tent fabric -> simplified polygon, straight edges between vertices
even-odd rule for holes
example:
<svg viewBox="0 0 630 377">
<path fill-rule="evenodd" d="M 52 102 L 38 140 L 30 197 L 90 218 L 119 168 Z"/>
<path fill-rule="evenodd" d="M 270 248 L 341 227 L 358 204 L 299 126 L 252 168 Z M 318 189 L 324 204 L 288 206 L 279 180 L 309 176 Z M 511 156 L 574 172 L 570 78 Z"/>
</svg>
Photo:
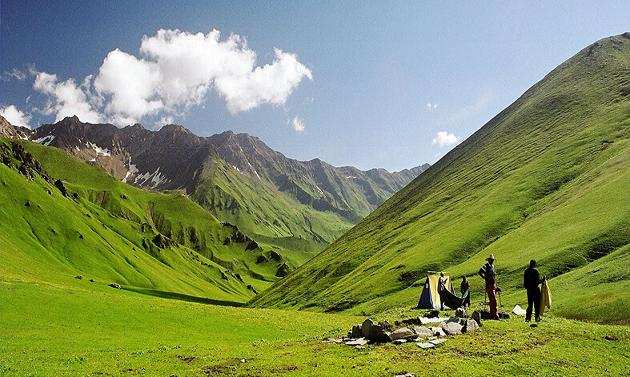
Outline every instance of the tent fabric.
<svg viewBox="0 0 630 377">
<path fill-rule="evenodd" d="M 443 293 L 443 295 L 441 298 L 444 303 L 444 305 L 452 309 L 456 309 L 463 306 L 469 299 L 469 291 L 466 291 L 461 298 L 451 292 L 450 293 L 448 290 Z"/>
<path fill-rule="evenodd" d="M 545 308 L 550 309 L 551 305 L 551 296 L 549 287 L 547 283 L 547 280 L 544 280 L 541 285 L 541 292 L 539 306 L 539 312 L 541 316 L 544 314 Z"/>
<path fill-rule="evenodd" d="M 439 275 L 428 275 L 423 286 L 423 289 L 418 302 L 417 308 L 424 309 L 441 309 L 441 301 L 440 296 L 438 291 Z M 449 276 L 445 276 L 445 285 L 448 292 L 452 294 L 453 290 L 452 283 Z"/>
</svg>

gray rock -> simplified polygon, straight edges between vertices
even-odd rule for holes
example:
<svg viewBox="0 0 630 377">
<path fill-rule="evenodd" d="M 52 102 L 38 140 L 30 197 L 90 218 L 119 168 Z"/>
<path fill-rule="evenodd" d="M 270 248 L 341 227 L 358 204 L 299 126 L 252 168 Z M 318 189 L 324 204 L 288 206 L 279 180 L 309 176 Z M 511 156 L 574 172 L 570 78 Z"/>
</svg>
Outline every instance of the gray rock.
<svg viewBox="0 0 630 377">
<path fill-rule="evenodd" d="M 430 328 L 433 333 L 434 336 L 438 337 L 442 337 L 446 336 L 446 334 L 444 330 L 440 327 L 432 327 Z"/>
<path fill-rule="evenodd" d="M 442 328 L 446 334 L 451 335 L 457 335 L 462 333 L 463 326 L 457 322 L 447 322 L 442 325 Z"/>
<path fill-rule="evenodd" d="M 405 339 L 414 338 L 417 336 L 415 332 L 410 329 L 406 327 L 403 327 L 396 330 L 391 333 L 390 337 L 392 340 Z"/>
<path fill-rule="evenodd" d="M 433 336 L 433 331 L 428 328 L 424 326 L 413 326 L 412 329 L 414 332 L 418 337 L 427 338 Z"/>
<path fill-rule="evenodd" d="M 110 283 L 109 286 L 110 287 L 117 289 L 121 289 L 122 288 L 120 284 L 116 283 Z"/>
<path fill-rule="evenodd" d="M 364 338 L 360 338 L 356 339 L 349 339 L 343 342 L 347 345 L 350 346 L 363 346 L 367 344 L 368 342 L 368 340 Z"/>
<path fill-rule="evenodd" d="M 476 331 L 479 329 L 479 325 L 478 324 L 475 320 L 469 319 L 466 322 L 466 324 L 463 329 L 463 332 L 467 333 L 471 333 Z"/>
<path fill-rule="evenodd" d="M 365 320 L 364 321 L 361 326 L 362 334 L 363 337 L 368 339 L 373 330 L 372 329 L 375 325 L 373 321 L 369 318 Z"/>
<path fill-rule="evenodd" d="M 435 348 L 435 344 L 434 344 L 430 342 L 419 342 L 421 343 L 416 343 L 417 346 L 423 349 L 426 349 Z"/>
<path fill-rule="evenodd" d="M 442 338 L 441 339 L 437 339 L 429 341 L 429 343 L 430 343 L 436 346 L 441 344 L 447 341 L 445 340 L 447 339 Z"/>
<path fill-rule="evenodd" d="M 407 341 L 407 339 L 401 338 L 397 339 L 395 339 L 391 342 L 394 344 L 398 344 L 397 345 L 406 343 Z"/>
<path fill-rule="evenodd" d="M 396 374 L 395 377 L 415 377 L 415 374 L 411 373 L 405 373 L 401 374 Z"/>
</svg>

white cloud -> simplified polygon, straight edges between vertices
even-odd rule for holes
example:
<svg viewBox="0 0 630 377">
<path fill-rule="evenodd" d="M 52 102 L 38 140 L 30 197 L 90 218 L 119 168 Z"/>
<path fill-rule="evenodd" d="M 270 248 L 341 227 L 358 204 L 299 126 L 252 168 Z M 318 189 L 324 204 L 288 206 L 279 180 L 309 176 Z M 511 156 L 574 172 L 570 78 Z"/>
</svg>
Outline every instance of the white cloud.
<svg viewBox="0 0 630 377">
<path fill-rule="evenodd" d="M 160 83 L 161 77 L 158 67 L 155 63 L 144 61 L 117 49 L 110 52 L 105 58 L 94 81 L 94 86 L 100 95 L 110 95 L 104 110 L 111 117 L 117 118 L 128 123 L 132 123 L 146 115 L 154 113 L 163 107 L 162 101 L 156 98 L 156 91 Z"/>
<path fill-rule="evenodd" d="M 11 70 L 5 71 L 1 77 L 3 81 L 15 80 L 22 81 L 26 79 L 27 77 L 27 72 L 16 68 L 12 68 Z"/>
<path fill-rule="evenodd" d="M 154 36 L 143 36 L 138 56 L 115 49 L 107 54 L 96 76 L 87 76 L 79 86 L 72 78 L 60 82 L 56 75 L 37 71 L 33 68 L 31 72 L 35 77 L 34 89 L 48 97 L 43 113 L 54 114 L 58 120 L 66 116 L 76 115 L 83 121 L 94 122 L 107 120 L 120 126 L 137 122 L 148 116 L 155 120 L 166 117 L 182 116 L 193 106 L 203 106 L 209 92 L 213 90 L 226 101 L 227 109 L 234 114 L 249 110 L 264 104 L 283 105 L 291 94 L 304 78 L 312 79 L 312 72 L 300 62 L 295 54 L 274 49 L 274 58 L 271 63 L 256 67 L 257 54 L 247 46 L 245 39 L 235 34 L 222 39 L 219 30 L 213 30 L 205 34 L 174 30 L 159 30 Z"/>
<path fill-rule="evenodd" d="M 77 115 L 83 122 L 99 123 L 102 119 L 98 112 L 91 105 L 87 95 L 85 86 L 89 86 L 89 82 L 84 82 L 81 86 L 77 86 L 73 78 L 59 83 L 56 75 L 43 72 L 37 72 L 33 86 L 35 90 L 42 93 L 47 96 L 47 103 L 43 111 L 46 114 L 55 115 L 57 121 L 62 119 L 67 116 Z"/>
<path fill-rule="evenodd" d="M 30 128 L 30 115 L 23 112 L 13 105 L 8 106 L 0 108 L 0 115 L 6 119 L 10 123 L 14 126 Z"/>
<path fill-rule="evenodd" d="M 296 116 L 292 119 L 291 124 L 293 129 L 297 132 L 303 132 L 305 129 L 305 125 L 303 120 Z"/>
<path fill-rule="evenodd" d="M 448 146 L 452 146 L 458 144 L 460 140 L 459 139 L 459 138 L 452 133 L 445 131 L 439 131 L 436 135 L 432 141 L 432 145 L 437 145 L 440 147 Z"/>
<path fill-rule="evenodd" d="M 438 105 L 434 103 L 428 102 L 425 106 L 426 110 L 430 112 L 435 111 L 438 107 Z"/>
</svg>

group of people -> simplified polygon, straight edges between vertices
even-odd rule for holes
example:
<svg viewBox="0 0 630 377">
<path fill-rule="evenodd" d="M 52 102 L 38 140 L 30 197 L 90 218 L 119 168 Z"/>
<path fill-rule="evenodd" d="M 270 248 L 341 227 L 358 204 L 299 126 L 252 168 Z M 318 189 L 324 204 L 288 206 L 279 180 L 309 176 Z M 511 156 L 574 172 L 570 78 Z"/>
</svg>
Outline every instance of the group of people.
<svg viewBox="0 0 630 377">
<path fill-rule="evenodd" d="M 541 319 L 540 307 L 541 295 L 541 291 L 539 287 L 546 279 L 541 276 L 537 268 L 537 264 L 535 260 L 531 260 L 528 267 L 524 272 L 523 285 L 527 292 L 527 298 L 526 321 L 530 322 L 533 312 L 538 323 Z M 479 269 L 478 274 L 485 280 L 485 292 L 487 296 L 490 310 L 490 318 L 495 319 L 499 319 L 497 304 L 497 294 L 500 294 L 501 289 L 497 284 L 497 274 L 494 264 L 495 258 L 493 254 L 486 259 L 486 263 Z M 470 284 L 464 275 L 460 287 L 462 298 L 465 298 L 462 306 L 467 306 L 470 304 L 469 297 Z M 443 273 L 441 273 L 438 285 L 438 291 L 441 295 L 447 291 L 446 284 L 446 279 Z M 442 299 L 442 310 L 444 304 Z"/>
<path fill-rule="evenodd" d="M 537 264 L 535 260 L 530 260 L 529 266 L 524 272 L 523 286 L 527 292 L 527 301 L 528 301 L 525 320 L 527 322 L 531 321 L 532 312 L 534 313 L 536 322 L 541 321 L 540 308 L 541 292 L 539 287 L 546 279 L 542 278 L 537 268 Z M 494 265 L 495 258 L 493 254 L 486 259 L 486 263 L 479 269 L 478 274 L 485 280 L 485 291 L 487 295 L 490 309 L 490 317 L 494 319 L 499 319 L 497 308 L 497 295 L 501 290 L 496 281 L 496 271 Z"/>
</svg>

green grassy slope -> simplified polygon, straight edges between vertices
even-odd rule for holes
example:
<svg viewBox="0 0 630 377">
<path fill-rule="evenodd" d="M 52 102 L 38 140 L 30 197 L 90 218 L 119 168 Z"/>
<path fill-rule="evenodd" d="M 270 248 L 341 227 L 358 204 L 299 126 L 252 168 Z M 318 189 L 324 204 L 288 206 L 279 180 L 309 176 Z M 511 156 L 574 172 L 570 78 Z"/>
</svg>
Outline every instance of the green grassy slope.
<svg viewBox="0 0 630 377">
<path fill-rule="evenodd" d="M 247 250 L 244 243 L 234 242 L 224 245 L 224 240 L 234 233 L 234 229 L 223 225 L 207 211 L 179 193 L 151 193 L 119 182 L 101 170 L 71 157 L 60 150 L 26 142 L 21 143 L 35 158 L 33 165 L 42 164 L 41 172 L 30 171 L 31 179 L 18 171 L 23 163 L 14 151 L 16 144 L 6 139 L 0 139 L 0 153 L 4 163 L 0 163 L 0 227 L 0 256 L 3 261 L 0 272 L 4 276 L 28 281 L 45 277 L 47 281 L 54 281 L 60 276 L 82 275 L 100 282 L 116 282 L 125 286 L 180 293 L 227 301 L 245 301 L 258 290 L 265 289 L 275 278 L 278 262 L 272 260 L 256 263 L 263 250 Z M 63 179 L 68 195 L 64 195 L 53 183 L 56 178 Z M 44 174 L 54 178 L 45 180 Z"/>
<path fill-rule="evenodd" d="M 473 276 L 488 254 L 496 254 L 500 283 L 508 292 L 520 288 L 523 270 L 530 258 L 539 259 L 541 272 L 552 278 L 552 288 L 557 283 L 558 310 L 570 316 L 580 306 L 571 290 L 559 289 L 577 278 L 578 269 L 571 275 L 565 273 L 593 263 L 606 263 L 598 259 L 608 254 L 618 257 L 609 261 L 610 267 L 623 269 L 612 282 L 591 288 L 595 298 L 605 295 L 594 291 L 605 290 L 614 296 L 627 288 L 628 266 L 616 264 L 627 257 L 630 234 L 630 75 L 630 34 L 598 41 L 558 67 L 492 120 L 315 258 L 256 298 L 253 304 L 338 310 L 352 308 L 370 313 L 394 306 L 410 306 L 416 303 L 419 288 L 412 286 L 430 270 L 445 270 L 453 276 Z M 613 299 L 610 306 L 627 314 L 611 320 L 626 322 L 630 311 L 628 301 Z M 601 320 L 601 314 L 581 313 L 581 317 Z M 596 278 L 587 274 L 588 284 L 595 285 Z M 480 289 L 481 281 L 473 277 L 473 286 Z"/>
<path fill-rule="evenodd" d="M 345 315 L 263 309 L 232 308 L 160 299 L 67 278 L 56 280 L 54 284 L 38 281 L 31 283 L 11 281 L 0 274 L 0 370 L 2 376 L 116 375 L 203 376 L 274 376 L 287 374 L 293 376 L 390 376 L 405 372 L 421 376 L 447 375 L 470 376 L 487 375 L 489 369 L 496 375 L 554 375 L 573 376 L 596 375 L 622 375 L 626 370 L 630 332 L 629 327 L 586 324 L 551 317 L 535 330 L 520 321 L 487 322 L 480 333 L 451 338 L 438 350 L 421 350 L 415 344 L 370 346 L 361 350 L 343 345 L 322 342 L 323 337 L 343 335 L 351 325 L 364 319 Z M 604 340 L 605 335 L 614 335 L 616 340 Z"/>
</svg>

